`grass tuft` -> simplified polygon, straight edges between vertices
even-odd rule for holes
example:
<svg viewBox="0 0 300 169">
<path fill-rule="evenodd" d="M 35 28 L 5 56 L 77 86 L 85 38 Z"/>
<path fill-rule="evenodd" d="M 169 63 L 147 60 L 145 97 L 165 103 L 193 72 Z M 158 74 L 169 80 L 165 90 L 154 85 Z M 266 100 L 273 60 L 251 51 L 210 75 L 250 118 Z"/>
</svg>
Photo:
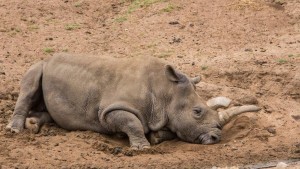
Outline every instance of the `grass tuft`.
<svg viewBox="0 0 300 169">
<path fill-rule="evenodd" d="M 43 49 L 44 52 L 50 54 L 48 53 L 53 53 L 54 51 L 54 49 L 49 47 L 47 47 Z"/>
<path fill-rule="evenodd" d="M 69 24 L 65 25 L 65 29 L 67 30 L 71 30 L 80 29 L 80 25 L 75 23 L 71 24 Z"/>
</svg>

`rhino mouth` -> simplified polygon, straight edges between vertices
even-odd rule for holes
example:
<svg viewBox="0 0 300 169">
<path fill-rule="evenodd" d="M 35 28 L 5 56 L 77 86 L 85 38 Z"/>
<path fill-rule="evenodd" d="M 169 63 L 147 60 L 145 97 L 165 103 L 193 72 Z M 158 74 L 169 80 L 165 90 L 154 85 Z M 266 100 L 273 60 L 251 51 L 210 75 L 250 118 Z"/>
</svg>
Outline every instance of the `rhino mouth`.
<svg viewBox="0 0 300 169">
<path fill-rule="evenodd" d="M 215 133 L 204 133 L 206 134 L 201 134 L 200 136 L 196 138 L 194 142 L 198 144 L 205 144 L 203 145 L 214 144 L 220 142 L 220 137 L 221 139 L 220 135 L 219 135 Z"/>
</svg>

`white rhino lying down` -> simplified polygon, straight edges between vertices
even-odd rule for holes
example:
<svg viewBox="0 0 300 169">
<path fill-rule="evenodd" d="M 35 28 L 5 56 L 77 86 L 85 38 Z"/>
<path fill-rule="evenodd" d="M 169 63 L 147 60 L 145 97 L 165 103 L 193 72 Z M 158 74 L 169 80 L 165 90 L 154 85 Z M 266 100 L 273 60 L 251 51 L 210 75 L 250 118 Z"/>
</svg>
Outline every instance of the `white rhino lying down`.
<svg viewBox="0 0 300 169">
<path fill-rule="evenodd" d="M 24 127 L 31 128 L 34 132 L 38 132 L 41 126 L 45 123 L 53 121 L 63 128 L 69 130 L 90 130 L 105 134 L 124 133 L 129 137 L 130 145 L 133 149 L 141 149 L 150 147 L 150 145 L 144 134 L 150 133 L 150 140 L 155 144 L 178 136 L 182 140 L 193 143 L 206 144 L 212 144 L 220 141 L 221 131 L 222 126 L 233 116 L 244 112 L 259 111 L 258 107 L 251 105 L 231 108 L 219 113 L 213 109 L 223 106 L 224 101 L 228 105 L 226 98 L 217 98 L 209 101 L 207 106 L 195 92 L 195 84 L 200 81 L 200 77 L 190 78 L 162 60 L 142 57 L 121 59 L 80 55 L 64 54 L 57 54 L 47 60 L 42 61 L 32 66 L 27 72 L 21 82 L 21 90 L 15 108 L 12 119 L 6 128 L 15 133 L 23 131 Z"/>
</svg>

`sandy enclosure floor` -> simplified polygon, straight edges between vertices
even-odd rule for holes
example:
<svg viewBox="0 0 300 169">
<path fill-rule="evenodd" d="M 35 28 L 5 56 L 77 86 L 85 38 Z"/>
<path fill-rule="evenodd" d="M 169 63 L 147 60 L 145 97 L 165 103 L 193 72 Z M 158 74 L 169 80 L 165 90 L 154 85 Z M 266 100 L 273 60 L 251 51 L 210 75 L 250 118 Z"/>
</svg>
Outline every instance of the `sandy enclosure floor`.
<svg viewBox="0 0 300 169">
<path fill-rule="evenodd" d="M 290 168 L 299 168 L 300 154 L 300 0 L 204 0 L 198 1 L 162 0 L 108 0 L 101 2 L 94 0 L 54 0 L 44 1 L 40 0 L 26 1 L 12 0 L 8 1 L 0 0 L 0 143 L 0 168 L 198 168 L 236 166 L 249 168 L 276 166 L 278 161 L 297 162 L 299 166 L 290 164 Z M 53 124 L 46 125 L 39 134 L 33 134 L 28 131 L 15 135 L 4 130 L 13 111 L 19 92 L 19 84 L 23 74 L 32 64 L 51 56 L 55 52 L 86 53 L 90 54 L 109 55 L 113 57 L 138 57 L 144 55 L 168 60 L 190 76 L 201 75 L 203 80 L 197 87 L 198 94 L 206 99 L 216 96 L 226 96 L 232 99 L 235 105 L 256 103 L 264 109 L 257 113 L 247 113 L 237 117 L 224 127 L 222 141 L 214 145 L 198 145 L 186 143 L 177 139 L 157 145 L 146 151 L 135 152 L 128 149 L 128 140 L 86 131 L 66 131 Z"/>
</svg>

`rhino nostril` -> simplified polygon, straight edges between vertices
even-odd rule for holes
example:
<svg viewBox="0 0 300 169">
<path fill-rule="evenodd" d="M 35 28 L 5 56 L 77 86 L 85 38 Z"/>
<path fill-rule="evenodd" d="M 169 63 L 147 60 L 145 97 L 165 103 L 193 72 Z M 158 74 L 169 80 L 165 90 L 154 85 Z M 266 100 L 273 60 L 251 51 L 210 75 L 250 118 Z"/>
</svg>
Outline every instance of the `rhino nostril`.
<svg viewBox="0 0 300 169">
<path fill-rule="evenodd" d="M 214 141 L 214 143 L 219 141 L 219 137 L 214 135 L 211 135 L 211 139 L 213 143 Z"/>
<path fill-rule="evenodd" d="M 216 127 L 217 128 L 220 130 L 222 130 L 222 126 L 219 124 L 217 124 Z"/>
<path fill-rule="evenodd" d="M 201 144 L 211 144 L 218 143 L 220 141 L 220 137 L 218 135 L 214 134 L 207 133 L 207 134 L 200 135 L 199 138 L 198 138 Z"/>
</svg>

